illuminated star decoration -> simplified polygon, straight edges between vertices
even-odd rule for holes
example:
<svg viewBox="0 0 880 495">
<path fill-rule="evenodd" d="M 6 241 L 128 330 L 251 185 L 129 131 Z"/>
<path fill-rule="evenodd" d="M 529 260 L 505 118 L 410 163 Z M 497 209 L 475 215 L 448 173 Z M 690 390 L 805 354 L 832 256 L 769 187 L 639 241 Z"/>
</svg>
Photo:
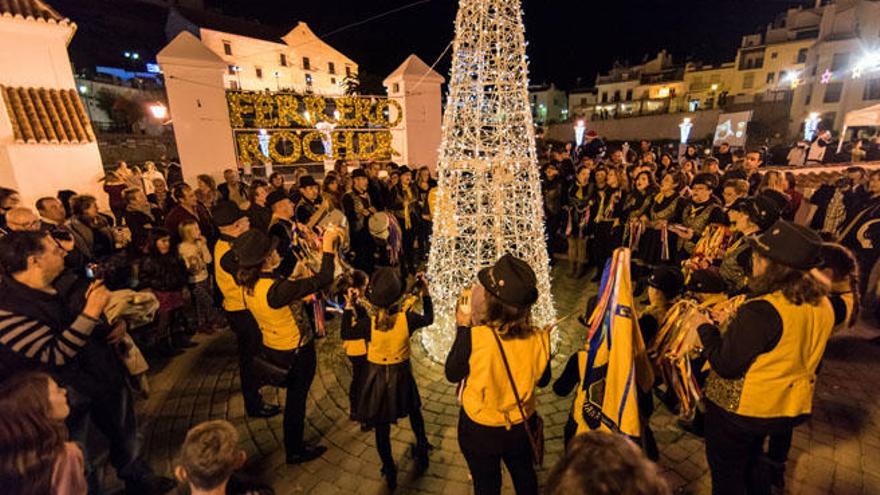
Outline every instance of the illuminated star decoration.
<svg viewBox="0 0 880 495">
<path fill-rule="evenodd" d="M 826 69 L 823 73 L 820 80 L 821 84 L 829 84 L 833 78 L 833 74 L 830 70 Z"/>
</svg>

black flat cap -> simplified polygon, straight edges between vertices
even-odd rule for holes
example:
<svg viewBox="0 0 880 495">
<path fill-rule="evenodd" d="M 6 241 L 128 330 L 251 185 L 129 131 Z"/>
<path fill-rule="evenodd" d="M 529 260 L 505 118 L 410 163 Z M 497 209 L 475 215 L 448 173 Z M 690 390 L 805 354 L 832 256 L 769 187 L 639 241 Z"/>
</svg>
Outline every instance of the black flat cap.
<svg viewBox="0 0 880 495">
<path fill-rule="evenodd" d="M 211 210 L 212 219 L 216 226 L 221 227 L 232 225 L 246 215 L 234 202 L 228 201 L 220 201 Z"/>
<path fill-rule="evenodd" d="M 681 293 L 684 283 L 684 278 L 680 269 L 669 266 L 657 266 L 652 272 L 648 280 L 648 285 L 657 289 L 664 293 L 668 299 L 672 299 Z"/>
<path fill-rule="evenodd" d="M 718 186 L 719 178 L 715 174 L 709 173 L 699 173 L 692 179 L 691 187 L 701 184 L 706 186 L 710 189 L 714 189 Z"/>
<path fill-rule="evenodd" d="M 379 307 L 387 308 L 394 304 L 404 293 L 405 286 L 399 275 L 399 270 L 389 267 L 380 267 L 374 273 L 370 279 L 366 294 L 368 301 L 372 304 Z"/>
<path fill-rule="evenodd" d="M 727 285 L 722 277 L 716 272 L 712 270 L 702 269 L 693 272 L 685 287 L 687 291 L 698 293 L 724 293 L 727 289 Z"/>
<path fill-rule="evenodd" d="M 313 186 L 317 187 L 319 185 L 311 175 L 305 175 L 300 178 L 298 184 L 299 188 L 303 188 Z"/>
<path fill-rule="evenodd" d="M 271 237 L 259 230 L 251 229 L 241 235 L 233 241 L 232 250 L 236 257 L 239 267 L 255 267 L 261 265 L 265 259 L 269 257 L 276 248 L 278 239 L 275 237 Z"/>
<path fill-rule="evenodd" d="M 269 193 L 266 199 L 266 206 L 270 208 L 275 204 L 286 199 L 289 199 L 287 195 L 284 190 L 279 188 L 280 189 L 276 189 Z"/>
</svg>

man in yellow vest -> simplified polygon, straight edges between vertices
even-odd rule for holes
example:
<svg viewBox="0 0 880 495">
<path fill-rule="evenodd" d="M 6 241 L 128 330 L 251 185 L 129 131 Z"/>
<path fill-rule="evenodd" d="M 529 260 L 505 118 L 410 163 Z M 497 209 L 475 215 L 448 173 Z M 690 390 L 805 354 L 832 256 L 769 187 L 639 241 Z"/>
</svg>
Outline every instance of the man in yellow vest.
<svg viewBox="0 0 880 495">
<path fill-rule="evenodd" d="M 264 404 L 259 392 L 260 385 L 253 372 L 253 357 L 258 352 L 261 336 L 260 331 L 254 318 L 245 306 L 242 288 L 236 282 L 230 268 L 221 266 L 221 259 L 230 250 L 233 240 L 249 229 L 249 218 L 232 201 L 221 201 L 212 210 L 212 218 L 221 235 L 215 245 L 213 255 L 215 280 L 223 296 L 223 308 L 231 328 L 236 335 L 238 346 L 241 387 L 247 413 L 252 417 L 273 417 L 281 412 L 280 406 Z"/>
<path fill-rule="evenodd" d="M 780 220 L 761 235 L 750 239 L 753 251 L 750 299 L 740 306 L 729 321 L 723 334 L 707 317 L 701 316 L 690 322 L 697 328 L 704 352 L 712 368 L 705 387 L 706 405 L 705 432 L 707 457 L 712 476 L 713 494 L 769 493 L 770 469 L 762 453 L 763 438 L 803 422 L 811 412 L 817 369 L 833 327 L 847 316 L 828 298 L 828 288 L 822 275 L 815 269 L 821 261 L 821 240 L 815 232 L 804 227 Z"/>
</svg>

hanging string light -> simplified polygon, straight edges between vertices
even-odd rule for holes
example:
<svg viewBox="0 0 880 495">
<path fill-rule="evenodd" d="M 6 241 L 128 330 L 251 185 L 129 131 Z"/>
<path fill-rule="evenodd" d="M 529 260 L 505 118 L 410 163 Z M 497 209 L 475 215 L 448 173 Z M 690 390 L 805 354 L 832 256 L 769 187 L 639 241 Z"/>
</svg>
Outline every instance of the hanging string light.
<svg viewBox="0 0 880 495">
<path fill-rule="evenodd" d="M 525 37 L 519 0 L 460 0 L 455 25 L 452 67 L 441 141 L 435 221 L 428 271 L 435 303 L 435 324 L 422 333 L 422 341 L 430 356 L 437 361 L 444 360 L 455 336 L 455 306 L 462 289 L 473 283 L 479 270 L 494 263 L 502 254 L 510 253 L 528 262 L 537 274 L 539 299 L 533 310 L 533 322 L 538 325 L 551 324 L 556 317 L 550 292 L 549 266 L 544 233 L 543 206 L 535 147 L 534 128 L 528 96 L 528 81 Z"/>
</svg>

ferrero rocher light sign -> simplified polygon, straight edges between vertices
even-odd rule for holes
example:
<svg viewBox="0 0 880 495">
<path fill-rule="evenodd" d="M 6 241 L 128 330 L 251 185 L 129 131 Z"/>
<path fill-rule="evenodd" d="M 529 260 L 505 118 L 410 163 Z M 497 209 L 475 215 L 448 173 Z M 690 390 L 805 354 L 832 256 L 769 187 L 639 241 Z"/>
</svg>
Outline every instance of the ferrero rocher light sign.
<svg viewBox="0 0 880 495">
<path fill-rule="evenodd" d="M 274 164 L 289 165 L 322 162 L 328 159 L 390 160 L 396 152 L 391 148 L 392 138 L 390 130 L 398 125 L 402 118 L 402 108 L 398 102 L 386 98 L 362 96 L 329 97 L 278 92 L 267 93 L 228 91 L 226 95 L 238 159 L 240 163 L 270 162 Z"/>
</svg>

